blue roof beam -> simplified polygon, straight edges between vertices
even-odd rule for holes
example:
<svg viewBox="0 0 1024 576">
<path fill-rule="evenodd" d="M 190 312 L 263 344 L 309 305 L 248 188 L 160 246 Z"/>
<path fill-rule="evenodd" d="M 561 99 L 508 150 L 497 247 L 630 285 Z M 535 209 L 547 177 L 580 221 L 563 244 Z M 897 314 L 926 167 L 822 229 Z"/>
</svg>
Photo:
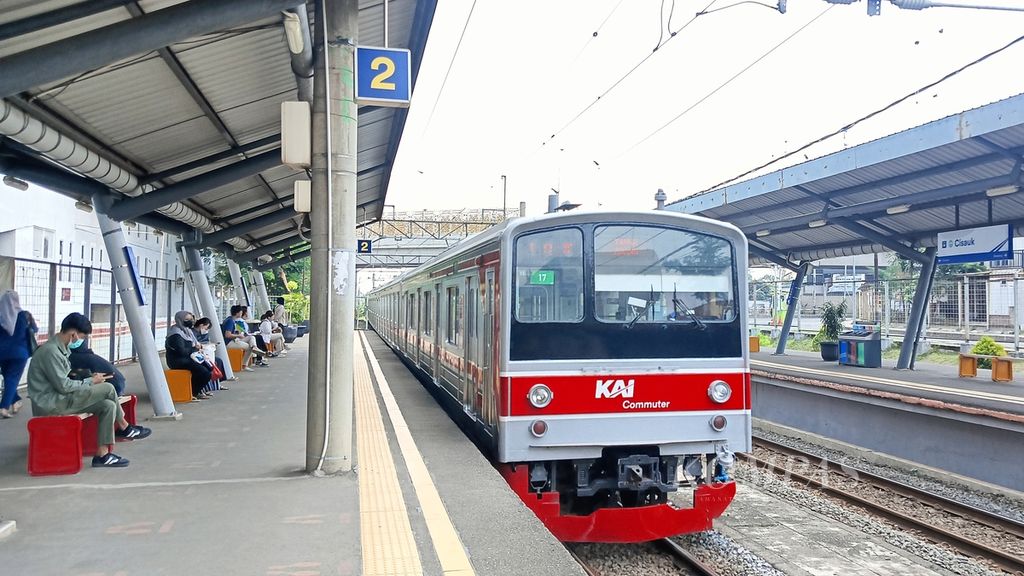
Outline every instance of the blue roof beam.
<svg viewBox="0 0 1024 576">
<path fill-rule="evenodd" d="M 204 234 L 202 239 L 185 243 L 188 247 L 202 248 L 215 246 L 221 243 L 267 226 L 295 217 L 297 213 L 289 206 L 272 213 L 249 220 L 209 234 Z"/>
</svg>

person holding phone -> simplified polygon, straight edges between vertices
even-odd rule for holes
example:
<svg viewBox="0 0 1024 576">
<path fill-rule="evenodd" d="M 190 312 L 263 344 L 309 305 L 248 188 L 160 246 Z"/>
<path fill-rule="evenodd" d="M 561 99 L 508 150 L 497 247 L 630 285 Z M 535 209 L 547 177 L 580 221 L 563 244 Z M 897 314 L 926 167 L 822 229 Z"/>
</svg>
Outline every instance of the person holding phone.
<svg viewBox="0 0 1024 576">
<path fill-rule="evenodd" d="M 130 464 L 128 460 L 115 454 L 111 450 L 115 437 L 128 440 L 146 439 L 152 432 L 146 427 L 130 425 L 125 419 L 114 386 L 107 381 L 113 376 L 109 373 L 95 373 L 89 379 L 73 380 L 68 377 L 71 367 L 69 359 L 71 349 L 80 347 L 92 330 L 91 321 L 80 313 L 71 313 L 62 321 L 60 332 L 49 339 L 33 354 L 28 373 L 28 389 L 34 416 L 63 415 L 82 413 L 94 414 L 98 418 L 97 437 L 97 451 L 92 460 L 92 467 L 124 467 Z"/>
</svg>

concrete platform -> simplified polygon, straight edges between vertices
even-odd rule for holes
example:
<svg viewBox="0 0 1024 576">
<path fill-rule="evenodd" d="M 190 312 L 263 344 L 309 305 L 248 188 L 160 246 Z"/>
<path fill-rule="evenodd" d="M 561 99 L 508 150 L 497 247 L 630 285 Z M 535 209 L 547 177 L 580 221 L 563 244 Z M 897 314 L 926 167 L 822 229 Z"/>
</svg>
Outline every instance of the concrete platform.
<svg viewBox="0 0 1024 576">
<path fill-rule="evenodd" d="M 818 352 L 788 351 L 784 356 L 776 356 L 767 351 L 751 354 L 751 369 L 755 376 L 773 376 L 778 375 L 824 381 L 954 405 L 975 408 L 982 411 L 995 411 L 1024 416 L 1024 374 L 1018 374 L 1013 382 L 1001 383 L 992 381 L 988 370 L 979 369 L 977 378 L 958 378 L 958 367 L 919 362 L 914 370 L 894 370 L 894 360 L 883 360 L 883 368 L 868 368 L 840 365 L 835 362 L 824 362 Z M 1022 365 L 1016 365 L 1017 371 L 1023 370 Z"/>
<path fill-rule="evenodd" d="M 115 451 L 132 462 L 124 469 L 85 469 L 74 476 L 29 477 L 26 472 L 27 422 L 31 413 L 28 405 L 14 418 L 0 421 L 0 523 L 16 521 L 18 529 L 0 541 L 0 556 L 12 574 L 97 576 L 101 575 L 256 574 L 278 575 L 441 574 L 447 549 L 436 548 L 431 516 L 399 445 L 394 424 L 381 407 L 380 386 L 372 377 L 373 406 L 380 411 L 389 449 L 381 453 L 391 462 L 420 564 L 419 570 L 377 565 L 368 570 L 363 527 L 382 521 L 383 514 L 360 494 L 359 479 L 368 463 L 357 453 L 355 473 L 317 479 L 304 474 L 307 339 L 299 339 L 290 354 L 273 360 L 270 368 L 245 373 L 212 400 L 178 406 L 183 420 L 148 422 L 155 434 L 144 441 L 117 444 Z M 563 548 L 509 490 L 502 479 L 419 384 L 370 332 L 386 379 L 471 567 L 460 574 L 582 574 Z M 137 365 L 124 367 L 129 391 L 140 396 L 139 420 L 152 412 Z M 371 434 L 358 424 L 357 437 Z"/>
</svg>

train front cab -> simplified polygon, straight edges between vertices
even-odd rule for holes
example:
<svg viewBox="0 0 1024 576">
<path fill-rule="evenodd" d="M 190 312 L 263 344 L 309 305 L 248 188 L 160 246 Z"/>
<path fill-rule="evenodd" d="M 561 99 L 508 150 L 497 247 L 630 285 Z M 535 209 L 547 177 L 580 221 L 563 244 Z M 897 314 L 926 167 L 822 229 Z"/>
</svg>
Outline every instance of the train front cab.
<svg viewBox="0 0 1024 576">
<path fill-rule="evenodd" d="M 506 480 L 561 541 L 636 542 L 709 529 L 735 496 L 735 485 L 725 473 L 734 451 L 749 451 L 751 426 L 748 352 L 745 334 L 745 275 L 736 263 L 746 264 L 746 241 L 736 228 L 701 219 L 654 213 L 634 223 L 600 215 L 559 226 L 524 226 L 506 238 L 503 253 L 512 255 L 514 264 L 503 271 L 503 285 L 511 305 L 503 307 L 502 358 L 498 454 Z M 692 490 L 692 506 L 677 506 L 668 496 L 680 490 Z"/>
</svg>

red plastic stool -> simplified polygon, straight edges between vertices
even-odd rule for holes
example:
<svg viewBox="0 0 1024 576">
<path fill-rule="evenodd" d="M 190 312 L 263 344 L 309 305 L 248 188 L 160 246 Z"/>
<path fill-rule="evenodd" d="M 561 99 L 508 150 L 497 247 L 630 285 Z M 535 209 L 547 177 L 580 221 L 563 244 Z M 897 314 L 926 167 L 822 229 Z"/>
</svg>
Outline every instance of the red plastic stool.
<svg viewBox="0 0 1024 576">
<path fill-rule="evenodd" d="M 28 421 L 29 442 L 28 463 L 28 473 L 33 476 L 48 475 L 77 474 L 82 468 L 82 420 L 89 417 L 88 413 L 75 415 L 34 417 Z M 95 445 L 95 431 L 92 441 Z"/>
</svg>

